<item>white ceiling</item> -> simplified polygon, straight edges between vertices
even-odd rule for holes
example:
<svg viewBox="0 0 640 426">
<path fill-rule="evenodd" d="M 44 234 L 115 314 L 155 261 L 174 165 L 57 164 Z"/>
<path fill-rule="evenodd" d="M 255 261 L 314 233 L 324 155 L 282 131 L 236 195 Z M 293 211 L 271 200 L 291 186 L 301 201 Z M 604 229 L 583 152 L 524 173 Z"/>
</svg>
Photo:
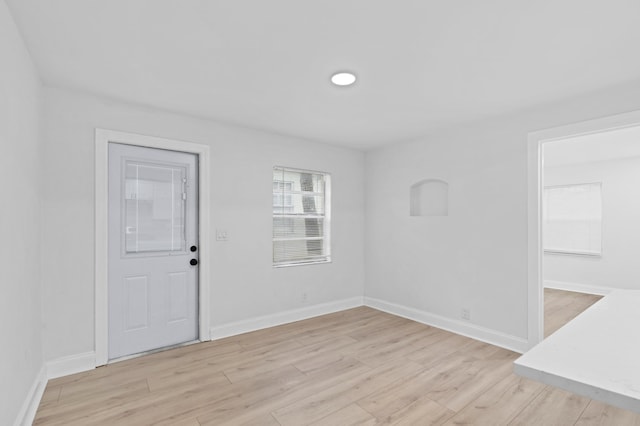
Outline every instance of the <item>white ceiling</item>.
<svg viewBox="0 0 640 426">
<path fill-rule="evenodd" d="M 544 167 L 551 167 L 627 158 L 640 156 L 640 126 L 621 129 L 569 138 L 544 144 Z"/>
<path fill-rule="evenodd" d="M 362 149 L 419 136 L 438 128 L 533 106 L 640 79 L 640 0 L 487 0 L 483 1 L 409 0 L 267 0 L 6 0 L 46 83 L 194 115 Z M 353 70 L 359 78 L 355 86 L 348 88 L 331 87 L 328 77 L 337 70 Z"/>
</svg>

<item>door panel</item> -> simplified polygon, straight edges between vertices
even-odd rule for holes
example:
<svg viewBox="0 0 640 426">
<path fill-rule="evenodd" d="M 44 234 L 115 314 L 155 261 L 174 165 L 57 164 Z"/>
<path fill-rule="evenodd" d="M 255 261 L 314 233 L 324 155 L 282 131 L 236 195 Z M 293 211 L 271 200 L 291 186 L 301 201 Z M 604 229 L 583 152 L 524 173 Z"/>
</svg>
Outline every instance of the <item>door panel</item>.
<svg viewBox="0 0 640 426">
<path fill-rule="evenodd" d="M 197 252 L 191 253 L 188 248 L 198 244 L 197 203 L 197 155 L 179 152 L 109 143 L 109 197 L 108 288 L 109 360 L 194 340 L 198 338 L 198 266 L 190 264 L 190 260 L 197 259 Z"/>
<path fill-rule="evenodd" d="M 186 320 L 188 315 L 188 291 L 187 274 L 183 272 L 177 272 L 169 274 L 170 283 L 168 304 L 169 306 L 169 321 L 173 322 Z"/>
<path fill-rule="evenodd" d="M 124 298 L 126 319 L 124 327 L 125 331 L 131 331 L 148 327 L 148 290 L 147 286 L 148 282 L 146 275 L 145 277 L 124 277 L 124 290 L 125 294 Z"/>
</svg>

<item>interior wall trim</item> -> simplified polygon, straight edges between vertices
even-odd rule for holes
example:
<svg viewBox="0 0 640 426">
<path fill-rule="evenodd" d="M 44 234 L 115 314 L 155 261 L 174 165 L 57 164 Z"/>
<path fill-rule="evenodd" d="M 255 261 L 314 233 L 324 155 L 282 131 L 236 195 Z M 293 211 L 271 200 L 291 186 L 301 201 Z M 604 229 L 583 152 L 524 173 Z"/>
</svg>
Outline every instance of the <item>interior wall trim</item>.
<svg viewBox="0 0 640 426">
<path fill-rule="evenodd" d="M 90 352 L 86 352 L 63 357 L 46 362 L 46 371 L 47 379 L 53 379 L 94 369 L 96 366 L 96 356 L 95 352 L 91 351 Z"/>
<path fill-rule="evenodd" d="M 95 311 L 95 359 L 98 366 L 108 364 L 108 282 L 107 278 L 108 244 L 108 143 L 115 143 L 192 153 L 198 155 L 199 189 L 198 210 L 199 232 L 199 247 L 200 259 L 204 259 L 198 268 L 199 274 L 199 310 L 199 341 L 209 341 L 211 292 L 210 287 L 210 248 L 211 241 L 210 224 L 210 149 L 208 145 L 125 132 L 96 128 L 95 133 L 95 237 L 94 263 Z"/>
<path fill-rule="evenodd" d="M 618 289 L 616 288 L 609 288 L 601 286 L 596 286 L 587 284 L 570 282 L 550 280 L 544 280 L 544 287 L 547 288 L 568 291 L 584 293 L 604 296 L 609 294 L 613 291 Z"/>
<path fill-rule="evenodd" d="M 528 348 L 528 342 L 526 339 L 504 333 L 474 324 L 449 318 L 428 312 L 405 306 L 365 296 L 364 305 L 395 315 L 412 320 L 420 323 L 438 328 L 513 351 L 520 353 L 524 353 Z"/>
<path fill-rule="evenodd" d="M 528 307 L 528 339 L 530 348 L 542 341 L 544 337 L 543 322 L 544 317 L 543 302 L 544 273 L 543 268 L 544 251 L 542 239 L 542 191 L 544 187 L 543 164 L 543 145 L 547 143 L 573 137 L 595 134 L 608 131 L 632 127 L 640 125 L 640 110 L 579 122 L 532 132 L 528 134 L 527 142 L 528 164 L 528 213 L 527 217 L 528 253 L 528 289 L 527 293 Z"/>
<path fill-rule="evenodd" d="M 212 327 L 210 332 L 211 340 L 215 340 L 236 335 L 294 322 L 361 306 L 363 306 L 363 297 L 354 297 L 336 301 L 319 304 L 311 306 L 248 319 Z"/>
<path fill-rule="evenodd" d="M 15 426 L 25 426 L 32 425 L 38 408 L 48 381 L 47 378 L 47 373 L 45 365 L 43 365 L 35 378 L 33 383 L 26 397 L 14 423 Z"/>
</svg>

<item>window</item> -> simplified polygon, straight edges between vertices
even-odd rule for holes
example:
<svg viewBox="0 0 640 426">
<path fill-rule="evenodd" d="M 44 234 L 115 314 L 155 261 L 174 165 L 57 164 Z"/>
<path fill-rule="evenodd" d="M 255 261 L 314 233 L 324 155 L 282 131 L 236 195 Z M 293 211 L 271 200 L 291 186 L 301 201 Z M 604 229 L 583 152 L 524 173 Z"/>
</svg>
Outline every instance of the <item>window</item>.
<svg viewBox="0 0 640 426">
<path fill-rule="evenodd" d="M 324 262 L 330 262 L 330 176 L 325 173 L 292 169 L 280 167 L 275 167 L 273 171 L 273 262 L 274 266 L 286 266 Z"/>
<path fill-rule="evenodd" d="M 602 251 L 602 196 L 600 183 L 547 187 L 544 191 L 543 215 L 544 223 L 544 249 L 548 252 L 589 255 L 600 255 Z"/>
<path fill-rule="evenodd" d="M 283 212 L 289 213 L 293 212 L 293 203 L 291 193 L 293 190 L 293 181 L 279 181 L 273 180 L 273 201 L 274 211 L 275 213 L 276 206 L 283 209 Z"/>
<path fill-rule="evenodd" d="M 123 207 L 125 253 L 133 253 L 171 251 L 184 251 L 186 246 L 185 225 L 185 211 L 186 205 L 184 199 L 187 169 L 183 167 L 134 161 L 125 161 L 125 178 Z"/>
</svg>

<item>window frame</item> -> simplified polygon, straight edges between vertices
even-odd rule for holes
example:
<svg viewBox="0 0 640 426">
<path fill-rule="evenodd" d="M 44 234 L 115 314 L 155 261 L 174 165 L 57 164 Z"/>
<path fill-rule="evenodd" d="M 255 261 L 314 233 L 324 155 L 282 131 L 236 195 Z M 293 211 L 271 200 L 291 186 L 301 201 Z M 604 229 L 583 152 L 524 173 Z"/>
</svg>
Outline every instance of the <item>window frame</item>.
<svg viewBox="0 0 640 426">
<path fill-rule="evenodd" d="M 583 186 L 597 186 L 599 189 L 600 204 L 599 208 L 600 212 L 600 232 L 599 251 L 591 250 L 582 250 L 558 247 L 550 248 L 545 247 L 546 243 L 544 236 L 544 230 L 547 226 L 546 211 L 547 207 L 543 204 L 542 209 L 542 215 L 543 231 L 542 240 L 543 252 L 547 254 L 594 257 L 603 257 L 603 251 L 604 206 L 603 195 L 603 182 L 582 182 L 580 183 L 565 184 L 545 186 L 542 192 L 542 197 L 543 203 L 547 203 L 546 196 L 546 192 L 549 190 L 555 190 L 565 188 L 571 188 Z"/>
<path fill-rule="evenodd" d="M 331 174 L 327 172 L 315 170 L 305 169 L 283 166 L 274 166 L 272 169 L 272 180 L 274 171 L 290 172 L 295 173 L 305 173 L 323 176 L 324 189 L 323 193 L 317 192 L 310 193 L 316 195 L 322 195 L 324 203 L 324 214 L 292 214 L 289 212 L 279 214 L 272 210 L 272 266 L 275 268 L 282 268 L 306 265 L 332 263 L 331 241 Z M 316 237 L 286 238 L 274 236 L 274 224 L 276 218 L 290 218 L 288 217 L 301 218 L 322 218 L 322 226 L 323 230 L 322 237 Z M 275 257 L 275 244 L 277 241 L 296 240 L 304 241 L 311 239 L 323 241 L 323 255 L 315 259 L 301 260 L 294 260 L 288 259 L 284 261 L 276 262 Z M 299 194 L 306 191 L 291 191 L 292 194 Z M 274 185 L 272 183 L 272 191 Z"/>
</svg>

